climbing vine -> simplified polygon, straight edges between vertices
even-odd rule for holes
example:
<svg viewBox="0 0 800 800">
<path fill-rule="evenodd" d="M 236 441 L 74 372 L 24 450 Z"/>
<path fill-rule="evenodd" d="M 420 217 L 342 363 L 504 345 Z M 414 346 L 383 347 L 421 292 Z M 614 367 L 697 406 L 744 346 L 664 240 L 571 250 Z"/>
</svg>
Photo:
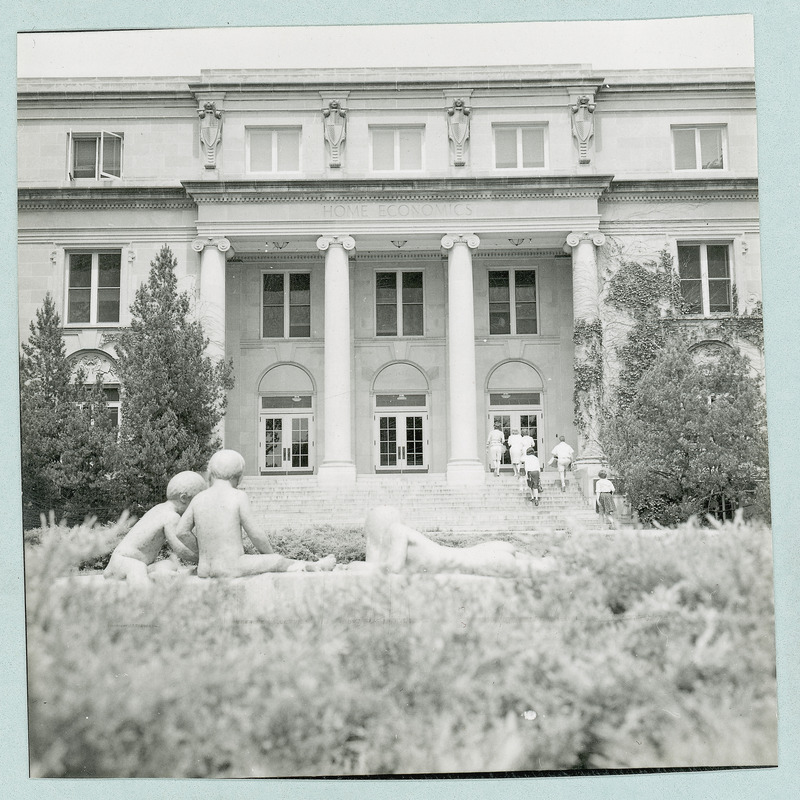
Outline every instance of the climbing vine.
<svg viewBox="0 0 800 800">
<path fill-rule="evenodd" d="M 574 326 L 573 341 L 575 348 L 574 373 L 574 423 L 578 431 L 585 435 L 589 426 L 589 419 L 597 413 L 602 389 L 603 375 L 602 348 L 602 324 L 599 319 L 591 320 L 577 319 Z"/>
</svg>

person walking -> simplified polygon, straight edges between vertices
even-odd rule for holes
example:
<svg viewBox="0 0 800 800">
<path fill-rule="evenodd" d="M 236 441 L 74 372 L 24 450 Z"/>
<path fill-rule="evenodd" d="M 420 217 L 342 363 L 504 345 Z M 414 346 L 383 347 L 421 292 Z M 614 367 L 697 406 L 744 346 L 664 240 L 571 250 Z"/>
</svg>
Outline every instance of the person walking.
<svg viewBox="0 0 800 800">
<path fill-rule="evenodd" d="M 532 447 L 528 449 L 524 459 L 524 468 L 531 499 L 536 507 L 539 505 L 539 494 L 541 465 Z"/>
<path fill-rule="evenodd" d="M 602 470 L 598 473 L 598 479 L 595 486 L 596 502 L 597 510 L 601 518 L 601 525 L 608 524 L 611 529 L 616 529 L 616 525 L 615 518 L 616 508 L 613 496 L 615 489 L 614 485 L 607 477 L 606 471 Z"/>
<path fill-rule="evenodd" d="M 513 429 L 507 440 L 509 450 L 509 454 L 513 469 L 515 478 L 520 477 L 521 463 L 526 452 L 523 448 L 523 438 L 520 434 L 519 429 Z"/>
<path fill-rule="evenodd" d="M 490 433 L 487 441 L 487 445 L 489 453 L 489 462 L 491 471 L 493 471 L 495 477 L 499 477 L 500 464 L 502 459 L 505 438 L 500 425 L 496 424 Z"/>
<path fill-rule="evenodd" d="M 574 449 L 565 441 L 565 437 L 561 435 L 558 443 L 551 452 L 551 458 L 548 462 L 548 465 L 552 465 L 556 460 L 561 484 L 561 491 L 565 493 L 566 479 L 566 470 L 570 468 L 574 457 Z"/>
</svg>

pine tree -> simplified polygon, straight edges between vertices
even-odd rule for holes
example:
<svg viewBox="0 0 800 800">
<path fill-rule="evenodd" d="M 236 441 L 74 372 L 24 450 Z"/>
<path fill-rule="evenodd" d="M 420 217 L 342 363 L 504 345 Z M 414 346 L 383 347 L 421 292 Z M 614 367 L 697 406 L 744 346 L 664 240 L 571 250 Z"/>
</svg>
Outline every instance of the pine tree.
<svg viewBox="0 0 800 800">
<path fill-rule="evenodd" d="M 207 343 L 201 324 L 192 317 L 190 299 L 187 294 L 178 292 L 175 272 L 177 261 L 166 244 L 151 263 L 148 280 L 140 286 L 131 309 L 131 325 L 112 338 L 117 354 L 117 369 L 122 389 L 119 452 L 115 474 L 120 500 L 136 512 L 163 500 L 167 481 L 181 470 L 202 470 L 219 443 L 214 431 L 224 415 L 227 391 L 232 387 L 232 366 L 226 362 L 214 362 L 204 354 Z"/>
<path fill-rule="evenodd" d="M 61 510 L 61 468 L 62 434 L 67 418 L 71 413 L 71 375 L 62 334 L 61 321 L 49 292 L 30 327 L 29 341 L 22 344 L 22 354 L 20 358 L 21 468 L 24 522 L 26 526 L 38 524 L 38 514 L 52 510 Z"/>
<path fill-rule="evenodd" d="M 697 365 L 681 341 L 669 341 L 658 354 L 653 364 L 638 381 L 632 401 L 606 429 L 604 445 L 613 469 L 622 478 L 628 498 L 643 521 L 669 525 L 716 510 L 723 497 L 739 504 L 746 503 L 759 483 L 763 486 L 768 479 L 766 416 L 763 396 L 745 358 L 733 350 L 712 364 Z M 763 516 L 769 515 L 767 506 L 757 510 Z"/>
</svg>

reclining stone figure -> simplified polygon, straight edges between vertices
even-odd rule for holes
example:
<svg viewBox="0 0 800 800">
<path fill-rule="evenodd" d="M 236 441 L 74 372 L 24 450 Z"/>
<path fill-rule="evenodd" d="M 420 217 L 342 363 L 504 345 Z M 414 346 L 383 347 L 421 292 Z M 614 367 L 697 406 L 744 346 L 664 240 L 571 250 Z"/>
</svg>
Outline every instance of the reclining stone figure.
<svg viewBox="0 0 800 800">
<path fill-rule="evenodd" d="M 432 541 L 418 531 L 404 524 L 397 509 L 390 506 L 379 506 L 370 511 L 365 522 L 366 544 L 366 561 L 341 565 L 339 569 L 366 572 L 411 573 L 451 573 L 501 577 L 522 577 L 555 569 L 555 560 L 550 557 L 537 558 L 520 552 L 509 542 L 491 541 L 464 548 L 443 546 Z"/>
</svg>

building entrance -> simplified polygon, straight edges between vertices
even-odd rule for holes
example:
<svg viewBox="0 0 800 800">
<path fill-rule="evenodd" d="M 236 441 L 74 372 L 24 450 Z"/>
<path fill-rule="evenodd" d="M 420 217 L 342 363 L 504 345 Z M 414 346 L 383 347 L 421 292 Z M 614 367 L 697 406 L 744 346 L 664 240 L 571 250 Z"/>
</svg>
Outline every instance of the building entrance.
<svg viewBox="0 0 800 800">
<path fill-rule="evenodd" d="M 311 406 L 311 396 L 292 402 L 293 398 L 262 397 L 262 408 L 259 418 L 259 474 L 311 474 L 314 468 L 314 415 L 309 411 L 287 411 L 271 408 L 265 410 L 264 405 L 283 404 L 287 401 L 294 406 L 305 403 Z"/>
<path fill-rule="evenodd" d="M 376 395 L 376 410 L 374 416 L 374 438 L 373 447 L 376 472 L 426 472 L 428 468 L 429 434 L 425 395 Z M 396 406 L 406 406 L 400 410 Z"/>
<path fill-rule="evenodd" d="M 506 441 L 513 430 L 519 430 L 521 436 L 529 435 L 533 439 L 536 455 L 540 456 L 543 443 L 543 435 L 541 401 L 541 394 L 537 392 L 526 392 L 490 394 L 490 407 L 488 416 L 487 437 L 496 424 L 502 431 Z M 512 469 L 509 451 L 506 446 L 501 463 L 501 469 Z"/>
</svg>

